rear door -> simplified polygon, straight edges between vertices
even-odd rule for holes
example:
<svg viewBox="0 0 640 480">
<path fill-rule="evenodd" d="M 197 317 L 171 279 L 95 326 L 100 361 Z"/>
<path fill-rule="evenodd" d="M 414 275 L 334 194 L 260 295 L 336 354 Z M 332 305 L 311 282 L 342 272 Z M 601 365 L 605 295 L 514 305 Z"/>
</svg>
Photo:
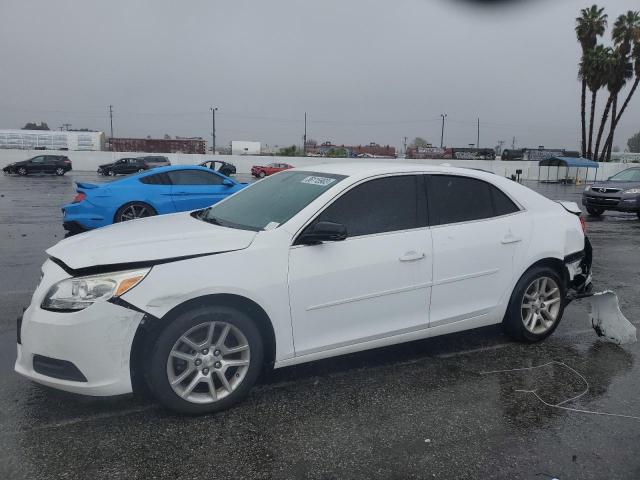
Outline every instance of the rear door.
<svg viewBox="0 0 640 480">
<path fill-rule="evenodd" d="M 172 200 L 177 211 L 183 211 L 199 209 L 211 206 L 235 191 L 233 186 L 222 185 L 224 178 L 215 172 L 210 170 L 200 170 L 187 169 L 183 170 L 174 170 L 167 173 L 172 183 Z"/>
<path fill-rule="evenodd" d="M 526 246 L 530 228 L 526 213 L 519 208 L 513 200 L 495 186 L 483 180 L 457 175 L 435 175 L 428 175 L 427 189 L 430 221 L 433 239 L 433 283 L 430 312 L 430 327 L 461 321 L 491 319 L 499 322 L 500 307 L 512 290 L 514 257 Z"/>
<path fill-rule="evenodd" d="M 43 169 L 42 167 L 43 172 L 48 173 L 55 173 L 60 158 L 61 157 L 48 155 L 44 157 L 44 161 L 42 165 Z"/>
</svg>

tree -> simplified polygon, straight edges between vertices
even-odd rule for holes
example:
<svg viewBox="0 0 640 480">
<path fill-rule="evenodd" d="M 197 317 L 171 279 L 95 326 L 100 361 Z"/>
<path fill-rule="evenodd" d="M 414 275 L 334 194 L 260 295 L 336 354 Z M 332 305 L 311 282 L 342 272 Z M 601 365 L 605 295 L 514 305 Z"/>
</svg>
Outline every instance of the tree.
<svg viewBox="0 0 640 480">
<path fill-rule="evenodd" d="M 629 79 L 633 77 L 633 68 L 622 48 L 618 46 L 613 50 L 609 50 L 606 61 L 604 74 L 609 95 L 603 114 L 600 125 L 592 158 L 603 160 L 607 151 L 606 147 L 603 148 L 601 158 L 598 154 L 601 140 L 608 117 L 610 109 L 612 113 L 612 119 L 616 117 L 618 95 L 621 90 Z M 610 133 L 613 128 L 613 120 L 610 127 Z"/>
<path fill-rule="evenodd" d="M 610 61 L 611 49 L 598 44 L 596 47 L 586 53 L 583 57 L 580 66 L 580 74 L 586 81 L 587 86 L 591 93 L 591 103 L 587 149 L 587 158 L 593 158 L 592 152 L 593 142 L 593 135 L 595 111 L 598 90 L 606 85 L 607 81 L 607 73 Z"/>
<path fill-rule="evenodd" d="M 411 146 L 416 147 L 427 147 L 429 144 L 426 140 L 421 137 L 417 137 L 412 141 Z"/>
<path fill-rule="evenodd" d="M 588 8 L 582 9 L 579 17 L 576 18 L 575 32 L 582 49 L 582 58 L 579 76 L 582 84 L 581 97 L 581 115 L 582 137 L 582 154 L 584 155 L 586 151 L 586 120 L 585 109 L 586 99 L 587 79 L 582 69 L 582 65 L 585 55 L 595 47 L 597 43 L 597 37 L 603 35 L 607 24 L 607 15 L 603 13 L 605 8 L 600 8 L 595 4 Z"/>
<path fill-rule="evenodd" d="M 349 157 L 347 149 L 343 147 L 333 147 L 328 150 L 325 154 L 326 157 L 337 158 L 345 158 Z"/>
<path fill-rule="evenodd" d="M 618 42 L 622 51 L 631 53 L 629 58 L 634 62 L 634 68 L 635 80 L 619 112 L 613 113 L 609 135 L 605 143 L 605 149 L 607 149 L 607 158 L 610 158 L 610 151 L 616 128 L 621 118 L 637 88 L 640 81 L 640 13 L 629 11 L 626 15 L 622 15 L 618 18 L 614 27 L 614 41 Z"/>
<path fill-rule="evenodd" d="M 628 139 L 627 144 L 629 152 L 636 153 L 640 153 L 640 132 L 635 133 L 632 137 Z"/>
<path fill-rule="evenodd" d="M 164 137 L 162 137 L 166 140 L 171 140 L 171 136 L 168 134 L 164 134 Z"/>
<path fill-rule="evenodd" d="M 281 148 L 279 150 L 278 155 L 288 157 L 303 156 L 295 145 L 290 145 L 292 146 Z"/>
<path fill-rule="evenodd" d="M 29 122 L 25 124 L 25 126 L 21 129 L 26 130 L 50 130 L 46 122 L 42 122 L 38 125 L 37 123 L 33 122 Z"/>
</svg>

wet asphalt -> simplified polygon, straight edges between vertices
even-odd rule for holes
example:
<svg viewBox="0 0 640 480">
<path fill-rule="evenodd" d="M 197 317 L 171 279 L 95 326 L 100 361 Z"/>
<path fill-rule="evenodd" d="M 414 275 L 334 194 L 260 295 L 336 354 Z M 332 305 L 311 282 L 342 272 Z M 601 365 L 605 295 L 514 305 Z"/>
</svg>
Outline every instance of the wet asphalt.
<svg viewBox="0 0 640 480">
<path fill-rule="evenodd" d="M 253 478 L 368 479 L 436 478 L 441 479 L 640 479 L 640 347 L 636 344 L 620 347 L 602 342 L 589 327 L 584 301 L 571 303 L 554 335 L 538 345 L 515 344 L 497 326 L 345 356 L 272 372 L 255 387 L 247 400 L 227 412 L 195 418 L 177 416 L 148 401 L 128 396 L 113 398 L 82 397 L 37 386 L 14 373 L 16 318 L 23 306 L 28 304 L 48 247 L 64 237 L 59 206 L 73 198 L 75 180 L 101 181 L 91 173 L 74 172 L 64 177 L 0 177 L 0 479 L 172 478 L 189 479 Z M 613 289 L 620 298 L 622 310 L 631 321 L 640 326 L 640 222 L 633 215 L 615 214 L 588 220 L 588 232 L 594 246 L 594 282 L 596 289 Z M 579 201 L 582 187 L 530 184 L 550 198 Z M 630 416 L 638 419 L 566 410 L 547 406 L 578 395 L 587 389 L 583 396 L 562 406 L 580 410 Z M 529 370 L 500 373 L 485 373 L 500 370 L 543 366 Z M 538 397 L 518 390 L 536 390 Z"/>
</svg>

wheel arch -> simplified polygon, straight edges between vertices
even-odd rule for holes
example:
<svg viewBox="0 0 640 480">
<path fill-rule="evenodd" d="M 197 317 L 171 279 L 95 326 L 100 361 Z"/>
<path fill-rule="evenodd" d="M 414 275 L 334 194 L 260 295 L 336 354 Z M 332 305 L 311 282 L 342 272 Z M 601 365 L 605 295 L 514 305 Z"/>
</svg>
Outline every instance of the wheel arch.
<svg viewBox="0 0 640 480">
<path fill-rule="evenodd" d="M 146 315 L 137 330 L 132 345 L 130 353 L 130 372 L 133 391 L 137 393 L 148 394 L 148 389 L 146 381 L 144 363 L 156 338 L 167 324 L 179 315 L 194 308 L 205 306 L 224 306 L 234 308 L 248 315 L 255 323 L 262 337 L 264 346 L 264 363 L 270 369 L 275 361 L 276 347 L 275 332 L 271 320 L 263 308 L 253 300 L 237 294 L 211 294 L 190 299 L 174 307 L 160 318 Z"/>
</svg>

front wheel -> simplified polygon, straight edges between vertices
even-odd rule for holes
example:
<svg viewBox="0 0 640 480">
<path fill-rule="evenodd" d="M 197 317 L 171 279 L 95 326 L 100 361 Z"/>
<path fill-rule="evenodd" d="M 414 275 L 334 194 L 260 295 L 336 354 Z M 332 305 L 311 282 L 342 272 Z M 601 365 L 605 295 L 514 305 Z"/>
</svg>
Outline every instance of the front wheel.
<svg viewBox="0 0 640 480">
<path fill-rule="evenodd" d="M 130 202 L 119 208 L 114 218 L 114 222 L 117 223 L 142 218 L 158 215 L 154 208 L 147 204 L 142 202 Z"/>
<path fill-rule="evenodd" d="M 57 168 L 56 169 L 55 174 L 58 176 L 63 176 L 65 174 L 65 170 L 63 168 L 59 167 Z"/>
<path fill-rule="evenodd" d="M 26 176 L 28 173 L 27 169 L 23 167 L 20 167 L 18 170 L 18 174 L 21 176 Z"/>
<path fill-rule="evenodd" d="M 556 271 L 546 266 L 539 266 L 528 270 L 519 280 L 513 292 L 503 321 L 503 325 L 507 333 L 517 340 L 532 343 L 545 339 L 555 330 L 562 317 L 565 304 L 565 287 L 560 277 Z"/>
<path fill-rule="evenodd" d="M 116 175 L 115 171 L 111 170 L 108 171 L 108 176 L 112 176 L 112 177 L 116 176 Z"/>
<path fill-rule="evenodd" d="M 218 411 L 228 408 L 246 396 L 260 374 L 263 361 L 263 343 L 260 333 L 253 321 L 245 314 L 232 308 L 220 306 L 203 306 L 183 313 L 171 321 L 158 336 L 152 348 L 147 368 L 147 377 L 151 391 L 157 400 L 169 409 L 186 414 L 198 414 Z"/>
<path fill-rule="evenodd" d="M 586 208 L 589 215 L 596 217 L 600 216 L 604 213 L 604 209 L 600 208 L 592 207 L 588 207 Z"/>
<path fill-rule="evenodd" d="M 264 178 L 266 176 L 266 172 L 264 171 L 260 171 L 258 175 L 259 178 Z"/>
</svg>

